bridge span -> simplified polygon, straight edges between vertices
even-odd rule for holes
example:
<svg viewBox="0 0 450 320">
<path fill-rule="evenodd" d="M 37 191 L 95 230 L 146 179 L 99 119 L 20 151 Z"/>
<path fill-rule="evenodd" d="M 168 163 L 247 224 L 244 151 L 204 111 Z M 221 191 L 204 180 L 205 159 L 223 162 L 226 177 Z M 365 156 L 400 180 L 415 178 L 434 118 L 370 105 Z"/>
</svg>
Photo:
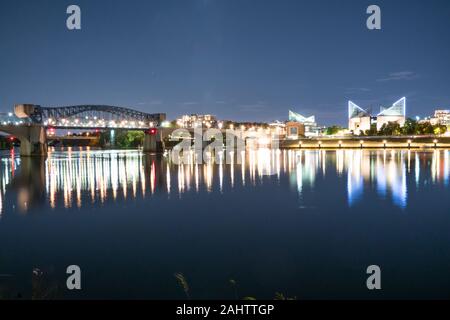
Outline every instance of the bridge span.
<svg viewBox="0 0 450 320">
<path fill-rule="evenodd" d="M 55 107 L 42 107 L 38 105 L 30 104 L 19 104 L 14 107 L 15 120 L 12 113 L 8 115 L 8 119 L 3 119 L 0 123 L 0 131 L 13 135 L 21 141 L 20 156 L 34 156 L 45 157 L 47 154 L 47 137 L 46 133 L 48 128 L 65 129 L 112 129 L 135 130 L 143 130 L 146 134 L 144 140 L 144 152 L 162 152 L 163 148 L 162 129 L 161 124 L 166 118 L 166 114 L 162 113 L 149 114 L 129 108 L 103 105 L 86 105 Z"/>
</svg>

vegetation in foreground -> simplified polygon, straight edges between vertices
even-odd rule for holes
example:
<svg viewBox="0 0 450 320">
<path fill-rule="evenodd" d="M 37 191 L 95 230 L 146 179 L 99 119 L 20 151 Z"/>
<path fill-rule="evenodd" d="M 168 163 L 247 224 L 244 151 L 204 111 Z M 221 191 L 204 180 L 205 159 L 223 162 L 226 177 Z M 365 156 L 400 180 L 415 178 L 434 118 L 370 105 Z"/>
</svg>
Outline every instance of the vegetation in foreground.
<svg viewBox="0 0 450 320">
<path fill-rule="evenodd" d="M 187 300 L 191 300 L 190 288 L 186 278 L 182 273 L 175 273 L 174 275 L 179 286 L 183 291 L 184 295 L 185 295 Z M 238 291 L 238 284 L 236 280 L 232 279 L 229 280 L 229 285 L 233 294 L 234 298 L 237 300 L 256 300 L 256 298 L 252 296 L 245 296 L 241 298 L 240 297 Z M 283 294 L 284 293 L 276 292 L 274 298 L 274 300 L 295 300 L 298 298 L 294 297 L 288 297 Z"/>
</svg>

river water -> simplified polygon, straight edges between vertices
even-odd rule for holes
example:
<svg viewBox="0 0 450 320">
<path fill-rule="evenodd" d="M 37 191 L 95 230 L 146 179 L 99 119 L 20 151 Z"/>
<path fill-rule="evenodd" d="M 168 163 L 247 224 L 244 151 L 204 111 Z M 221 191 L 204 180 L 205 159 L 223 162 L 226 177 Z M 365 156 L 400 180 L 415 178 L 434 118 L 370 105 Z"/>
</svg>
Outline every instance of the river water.
<svg viewBox="0 0 450 320">
<path fill-rule="evenodd" d="M 194 299 L 230 299 L 250 296 L 259 299 L 272 299 L 276 292 L 299 299 L 342 299 L 353 298 L 386 299 L 421 298 L 450 298 L 450 151 L 366 150 L 307 150 L 287 151 L 259 149 L 242 153 L 239 162 L 175 165 L 168 156 L 144 155 L 138 151 L 102 151 L 74 149 L 51 152 L 46 160 L 22 159 L 14 152 L 3 152 L 0 157 L 0 296 L 30 298 L 38 289 L 42 298 L 131 299 L 183 299 L 186 295 L 173 274 L 182 272 L 189 286 L 188 295 Z M 77 264 L 81 269 L 82 288 L 79 292 L 66 290 L 66 267 Z M 377 264 L 381 269 L 382 290 L 370 292 L 366 286 L 366 267 Z M 37 288 L 33 272 L 44 275 Z"/>
</svg>

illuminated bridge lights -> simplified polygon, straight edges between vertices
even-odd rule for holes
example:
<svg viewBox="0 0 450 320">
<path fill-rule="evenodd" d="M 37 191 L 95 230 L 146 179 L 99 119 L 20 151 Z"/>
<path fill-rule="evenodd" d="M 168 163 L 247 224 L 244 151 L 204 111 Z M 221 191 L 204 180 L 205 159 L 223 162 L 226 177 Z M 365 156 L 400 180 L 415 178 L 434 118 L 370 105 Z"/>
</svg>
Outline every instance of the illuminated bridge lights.
<svg viewBox="0 0 450 320">
<path fill-rule="evenodd" d="M 166 119 L 166 114 L 160 113 L 150 114 L 129 108 L 104 105 L 82 105 L 59 107 L 42 107 L 38 105 L 19 105 L 15 105 L 15 110 L 20 119 L 27 119 L 31 122 L 37 124 L 52 125 L 60 127 L 86 127 L 90 126 L 101 127 L 108 127 L 107 122 L 111 127 L 135 128 L 148 128 L 154 126 L 150 123 L 154 122 L 158 125 Z M 10 119 L 5 119 L 6 122 Z"/>
<path fill-rule="evenodd" d="M 13 125 L 18 126 L 24 124 L 24 122 L 22 121 L 4 121 L 0 123 L 3 125 Z"/>
<path fill-rule="evenodd" d="M 53 127 L 62 128 L 110 128 L 141 129 L 145 129 L 153 127 L 153 123 L 145 123 L 144 121 L 124 120 L 119 121 L 102 119 L 97 118 L 92 120 L 88 118 L 81 120 L 77 118 L 72 120 L 68 119 L 61 119 L 57 121 L 53 119 L 49 119 L 44 122 L 44 125 Z"/>
</svg>

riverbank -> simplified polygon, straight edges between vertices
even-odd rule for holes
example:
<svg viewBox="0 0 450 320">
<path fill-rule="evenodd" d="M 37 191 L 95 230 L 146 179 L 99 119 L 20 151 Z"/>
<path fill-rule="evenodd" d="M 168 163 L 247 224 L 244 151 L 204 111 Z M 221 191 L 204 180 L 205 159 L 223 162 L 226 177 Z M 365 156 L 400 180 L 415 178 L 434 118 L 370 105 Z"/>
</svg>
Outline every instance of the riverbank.
<svg viewBox="0 0 450 320">
<path fill-rule="evenodd" d="M 289 140 L 280 140 L 280 148 L 285 149 L 296 149 L 300 148 L 309 149 L 356 149 L 354 148 L 373 149 L 387 148 L 394 149 L 423 149 L 446 148 L 450 148 L 450 137 L 434 137 L 404 136 L 399 137 L 351 137 L 329 138 L 320 137 L 316 138 Z"/>
</svg>

